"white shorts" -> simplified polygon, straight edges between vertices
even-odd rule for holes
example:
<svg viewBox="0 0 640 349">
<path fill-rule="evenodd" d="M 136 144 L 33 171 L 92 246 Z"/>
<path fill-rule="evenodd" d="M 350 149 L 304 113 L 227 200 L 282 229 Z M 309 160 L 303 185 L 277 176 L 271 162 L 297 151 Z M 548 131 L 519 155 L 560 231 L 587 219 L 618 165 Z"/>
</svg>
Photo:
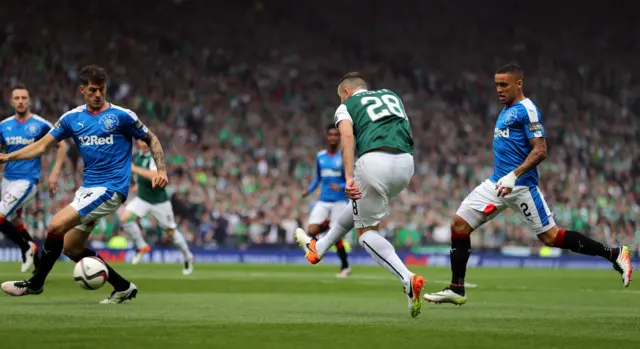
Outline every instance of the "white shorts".
<svg viewBox="0 0 640 349">
<path fill-rule="evenodd" d="M 314 224 L 321 225 L 325 220 L 329 219 L 330 225 L 331 226 L 336 222 L 339 215 L 342 210 L 347 205 L 347 201 L 330 202 L 326 202 L 318 201 L 314 206 L 310 214 L 308 224 Z"/>
<path fill-rule="evenodd" d="M 13 180 L 3 179 L 1 185 L 2 193 L 0 203 L 0 213 L 9 220 L 13 219 L 17 211 L 31 201 L 35 197 L 37 190 L 37 185 L 28 180 Z"/>
<path fill-rule="evenodd" d="M 363 155 L 356 161 L 355 180 L 362 194 L 362 198 L 352 202 L 355 226 L 357 228 L 371 227 L 379 224 L 389 213 L 389 200 L 395 197 L 408 186 L 414 172 L 414 163 L 413 156 L 407 153 L 399 154 L 392 154 L 384 152 L 371 152 Z"/>
<path fill-rule="evenodd" d="M 174 218 L 174 214 L 171 203 L 172 202 L 168 201 L 162 203 L 154 204 L 149 203 L 138 197 L 134 197 L 126 206 L 126 210 L 130 211 L 139 217 L 144 217 L 150 213 L 157 221 L 161 228 L 166 229 L 176 229 L 177 225 Z"/>
<path fill-rule="evenodd" d="M 124 197 L 119 193 L 104 187 L 95 187 L 89 188 L 81 187 L 76 191 L 74 201 L 68 205 L 77 211 L 80 215 L 82 224 L 75 227 L 78 231 L 91 232 L 95 226 L 95 223 L 98 219 L 113 213 L 119 208 L 123 201 Z"/>
<path fill-rule="evenodd" d="M 462 203 L 456 213 L 459 216 L 465 220 L 471 227 L 475 229 L 492 219 L 505 209 L 510 208 L 518 212 L 521 221 L 526 225 L 537 235 L 545 232 L 555 226 L 555 222 L 542 193 L 538 187 L 516 186 L 510 194 L 505 197 L 498 197 L 497 194 L 496 184 L 487 179 L 472 191 Z"/>
</svg>

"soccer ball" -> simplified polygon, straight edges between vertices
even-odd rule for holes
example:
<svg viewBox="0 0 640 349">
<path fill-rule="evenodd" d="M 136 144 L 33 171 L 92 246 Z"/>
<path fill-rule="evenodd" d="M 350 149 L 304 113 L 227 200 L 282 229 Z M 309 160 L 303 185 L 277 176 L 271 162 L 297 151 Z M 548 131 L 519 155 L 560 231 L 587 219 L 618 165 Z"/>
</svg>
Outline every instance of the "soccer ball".
<svg viewBox="0 0 640 349">
<path fill-rule="evenodd" d="M 96 257 L 86 257 L 82 259 L 75 265 L 73 273 L 74 281 L 86 290 L 96 290 L 103 286 L 107 280 L 108 276 L 108 270 L 104 262 L 100 259 Z"/>
</svg>

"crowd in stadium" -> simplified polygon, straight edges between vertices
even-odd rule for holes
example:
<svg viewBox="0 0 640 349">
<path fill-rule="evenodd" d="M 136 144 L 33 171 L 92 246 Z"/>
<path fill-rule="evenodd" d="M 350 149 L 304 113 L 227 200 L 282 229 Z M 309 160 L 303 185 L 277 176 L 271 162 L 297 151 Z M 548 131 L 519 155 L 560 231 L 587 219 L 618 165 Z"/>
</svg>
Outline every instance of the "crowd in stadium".
<svg viewBox="0 0 640 349">
<path fill-rule="evenodd" d="M 34 112 L 52 121 L 81 102 L 75 77 L 82 64 L 93 63 L 105 66 L 111 80 L 108 89 L 111 102 L 130 108 L 161 138 L 169 166 L 171 199 L 182 230 L 194 246 L 254 246 L 293 243 L 293 229 L 305 225 L 311 200 L 301 198 L 314 176 L 315 155 L 324 146 L 324 133 L 339 102 L 335 92 L 337 79 L 347 71 L 360 70 L 376 88 L 389 88 L 402 96 L 412 126 L 415 143 L 416 171 L 410 187 L 395 202 L 381 233 L 401 247 L 449 243 L 450 219 L 465 196 L 492 173 L 494 121 L 500 109 L 493 83 L 493 68 L 516 59 L 525 70 L 524 92 L 542 109 L 550 154 L 541 167 L 541 187 L 558 223 L 612 245 L 626 244 L 637 250 L 640 240 L 638 117 L 640 110 L 637 46 L 625 39 L 635 32 L 623 21 L 601 37 L 591 37 L 589 15 L 560 32 L 553 26 L 566 18 L 551 13 L 543 24 L 535 15 L 512 18 L 469 4 L 475 16 L 468 18 L 469 29 L 450 25 L 448 19 L 462 14 L 452 4 L 434 2 L 438 10 L 388 3 L 396 15 L 389 19 L 386 12 L 355 13 L 348 3 L 329 6 L 316 2 L 287 7 L 285 2 L 225 5 L 225 11 L 205 10 L 210 4 L 158 2 L 156 11 L 141 13 L 104 9 L 100 17 L 86 8 L 48 7 L 47 17 L 36 15 L 35 6 L 26 8 L 29 22 L 10 18 L 11 9 L 4 9 L 0 34 L 0 89 L 6 102 L 13 85 L 20 83 L 29 87 Z M 72 146 L 58 192 L 50 199 L 43 179 L 38 199 L 25 212 L 31 234 L 42 238 L 51 215 L 68 203 L 81 182 L 82 164 L 77 149 Z M 491 248 L 507 245 L 530 246 L 539 244 L 532 234 L 521 227 L 517 215 L 507 212 L 471 236 L 473 246 Z M 93 238 L 105 240 L 120 233 L 117 216 L 102 220 Z M 160 236 L 152 220 L 141 221 L 152 241 Z M 8 102 L 1 105 L 0 116 L 13 114 Z M 52 151 L 44 163 L 44 179 L 54 155 Z M 82 22 L 82 30 L 69 17 L 94 19 Z M 375 26 L 383 16 L 395 25 Z M 347 21 L 351 26 L 347 33 L 340 28 Z M 117 25 L 108 18 L 117 15 L 120 19 Z M 509 21 L 527 24 L 524 30 Z M 421 21 L 405 21 L 408 15 Z"/>
</svg>

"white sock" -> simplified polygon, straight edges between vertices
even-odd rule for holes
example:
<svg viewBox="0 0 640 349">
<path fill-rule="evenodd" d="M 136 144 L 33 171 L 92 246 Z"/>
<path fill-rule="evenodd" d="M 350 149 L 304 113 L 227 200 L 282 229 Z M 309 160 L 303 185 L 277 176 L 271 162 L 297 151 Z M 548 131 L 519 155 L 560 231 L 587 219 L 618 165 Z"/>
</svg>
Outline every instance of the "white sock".
<svg viewBox="0 0 640 349">
<path fill-rule="evenodd" d="M 191 253 L 187 244 L 186 240 L 184 236 L 179 230 L 175 229 L 173 236 L 173 243 L 183 254 L 185 258 L 186 259 L 190 257 Z"/>
<path fill-rule="evenodd" d="M 334 224 L 332 221 L 330 229 L 326 235 L 317 241 L 316 248 L 320 256 L 324 255 L 329 249 L 339 241 L 344 238 L 345 235 L 354 228 L 354 222 L 352 204 L 348 204 L 341 210 Z"/>
<path fill-rule="evenodd" d="M 377 263 L 399 278 L 405 286 L 409 285 L 412 274 L 406 267 L 396 253 L 394 248 L 391 243 L 379 235 L 377 231 L 370 230 L 360 236 L 359 241 L 360 245 L 368 252 Z"/>
<path fill-rule="evenodd" d="M 130 236 L 138 250 L 142 249 L 147 247 L 148 245 L 142 236 L 141 230 L 138 224 L 134 221 L 123 223 L 122 227 L 125 232 Z"/>
<path fill-rule="evenodd" d="M 334 224 L 336 225 L 330 227 L 330 229 L 326 235 L 319 239 L 316 243 L 316 249 L 322 257 L 328 250 L 345 236 L 350 230 L 345 229 L 338 224 Z"/>
</svg>

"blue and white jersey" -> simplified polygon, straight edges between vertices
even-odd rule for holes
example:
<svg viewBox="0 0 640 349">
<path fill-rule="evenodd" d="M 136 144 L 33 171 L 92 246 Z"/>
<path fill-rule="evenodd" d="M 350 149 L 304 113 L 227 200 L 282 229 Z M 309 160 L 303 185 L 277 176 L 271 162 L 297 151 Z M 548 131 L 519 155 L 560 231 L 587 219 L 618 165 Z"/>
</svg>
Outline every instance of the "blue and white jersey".
<svg viewBox="0 0 640 349">
<path fill-rule="evenodd" d="M 18 121 L 15 115 L 8 118 L 0 122 L 0 143 L 6 146 L 7 153 L 13 152 L 25 147 L 30 144 L 36 142 L 49 132 L 53 128 L 52 124 L 39 116 L 32 114 L 29 118 L 23 121 Z M 41 157 L 37 158 L 12 162 L 5 164 L 4 171 L 4 178 L 11 180 L 28 180 L 36 185 L 40 179 L 41 165 Z"/>
<path fill-rule="evenodd" d="M 308 190 L 308 193 L 312 193 L 319 185 L 321 189 L 319 199 L 322 202 L 331 202 L 348 201 L 345 191 L 346 182 L 343 164 L 340 152 L 333 154 L 329 154 L 327 150 L 323 150 L 317 153 L 316 162 L 316 174 L 313 181 Z M 339 185 L 339 190 L 333 190 L 331 183 Z"/>
<path fill-rule="evenodd" d="M 62 115 L 50 133 L 58 141 L 68 138 L 73 138 L 81 153 L 85 166 L 82 186 L 86 188 L 97 187 L 105 187 L 121 194 L 126 198 L 129 190 L 132 161 L 132 138 L 140 139 L 147 134 L 148 130 L 133 111 L 111 104 L 108 109 L 95 115 L 88 111 L 85 105 L 80 106 Z"/>
<path fill-rule="evenodd" d="M 490 180 L 495 183 L 501 178 L 521 165 L 532 150 L 529 140 L 533 138 L 544 138 L 545 134 L 542 117 L 541 113 L 535 104 L 528 98 L 523 100 L 503 109 L 499 115 L 495 126 L 493 147 L 494 153 L 494 171 Z M 539 174 L 537 168 L 529 171 L 521 175 L 516 181 L 516 186 L 538 186 Z"/>
</svg>

